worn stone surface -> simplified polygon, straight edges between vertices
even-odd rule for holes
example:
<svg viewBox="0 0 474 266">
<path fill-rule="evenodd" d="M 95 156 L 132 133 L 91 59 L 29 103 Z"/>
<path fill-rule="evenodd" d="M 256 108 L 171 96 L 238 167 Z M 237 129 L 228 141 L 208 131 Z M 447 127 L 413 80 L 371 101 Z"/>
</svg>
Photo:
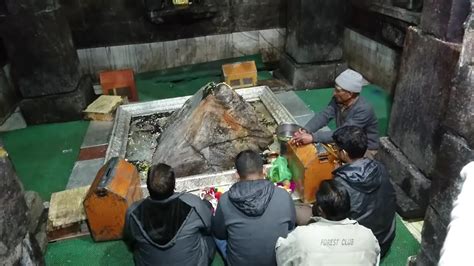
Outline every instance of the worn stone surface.
<svg viewBox="0 0 474 266">
<path fill-rule="evenodd" d="M 29 125 L 45 123 L 62 122 L 74 120 L 79 120 L 83 118 L 82 112 L 94 99 L 96 97 L 93 91 L 91 81 L 89 77 L 83 77 L 79 83 L 78 88 L 74 91 L 69 93 L 59 94 L 35 98 L 23 99 L 20 104 L 20 108 L 27 124 Z"/>
<path fill-rule="evenodd" d="M 293 0 L 288 2 L 288 17 L 286 47 L 285 50 L 297 63 L 302 64 L 341 60 L 343 53 L 343 46 L 342 48 L 344 25 L 344 20 L 346 13 L 347 5 L 346 1 L 340 0 L 325 1 L 323 0 Z"/>
<path fill-rule="evenodd" d="M 38 225 L 38 222 L 44 211 L 44 208 L 43 201 L 38 193 L 33 191 L 26 191 L 24 196 L 25 200 L 28 210 L 27 216 L 28 224 L 28 230 L 31 234 L 35 232 Z"/>
<path fill-rule="evenodd" d="M 282 54 L 280 62 L 280 72 L 295 88 L 296 89 L 319 88 L 329 87 L 334 85 L 334 81 L 337 76 L 345 70 L 347 69 L 347 63 L 343 62 L 333 62 L 318 64 L 297 64 L 288 54 Z"/>
<path fill-rule="evenodd" d="M 417 204 L 422 211 L 411 215 L 422 215 L 417 217 L 409 217 L 412 218 L 422 218 L 423 216 L 429 201 L 429 194 L 431 185 L 431 181 L 419 171 L 417 167 L 411 163 L 403 153 L 386 137 L 382 137 L 380 140 L 380 149 L 376 156 L 377 160 L 381 161 L 385 166 L 390 175 L 392 182 L 396 185 L 410 198 Z M 400 195 L 397 199 L 397 205 L 402 209 L 407 209 L 402 207 L 404 202 L 398 202 L 398 198 L 403 199 L 403 195 Z"/>
<path fill-rule="evenodd" d="M 38 246 L 43 254 L 46 250 L 46 248 L 48 241 L 46 233 L 47 211 L 44 206 L 43 201 L 38 193 L 33 191 L 26 191 L 24 196 L 26 204 L 28 208 L 27 218 L 28 224 L 28 231 L 30 235 L 34 237 Z"/>
<path fill-rule="evenodd" d="M 28 8 L 30 3 L 38 3 L 42 1 L 32 1 L 23 0 L 14 2 L 21 7 L 17 13 L 6 16 L 6 21 L 2 28 L 2 35 L 11 65 L 12 71 L 12 78 L 23 97 L 35 97 L 74 91 L 80 78 L 79 62 L 75 48 L 73 44 L 69 25 L 58 4 L 53 1 L 48 5 Z"/>
<path fill-rule="evenodd" d="M 407 157 L 415 165 L 429 178 L 436 160 L 437 149 L 441 139 L 440 124 L 447 107 L 447 103 L 459 56 L 460 46 L 443 42 L 431 36 L 422 34 L 417 28 L 410 27 L 407 36 L 399 74 L 399 78 L 394 97 L 388 134 L 391 140 Z"/>
<path fill-rule="evenodd" d="M 454 82 L 455 84 L 452 89 L 446 116 L 443 122 L 443 124 L 456 132 L 465 138 L 470 146 L 474 148 L 474 95 L 473 91 L 474 85 L 474 17 L 471 17 L 466 26 L 463 45 L 460 58 L 457 76 Z"/>
<path fill-rule="evenodd" d="M 445 133 L 443 136 L 435 168 L 432 179 L 432 183 L 430 204 L 436 211 L 439 219 L 441 219 L 447 223 L 449 222 L 450 213 L 452 209 L 452 205 L 460 191 L 463 182 L 459 176 L 459 174 L 463 166 L 474 159 L 474 150 L 468 146 L 465 139 L 450 133 Z"/>
<path fill-rule="evenodd" d="M 159 3 L 159 1 L 143 1 L 125 0 L 107 1 L 85 0 L 60 0 L 62 6 L 71 26 L 74 42 L 78 48 L 85 48 L 138 43 L 159 42 L 187 38 L 244 31 L 248 31 L 272 28 L 286 27 L 286 0 L 279 0 L 275 1 L 269 0 L 258 1 L 228 0 L 205 0 L 195 1 L 190 9 L 176 10 L 163 17 L 163 23 L 158 25 L 151 22 L 148 17 L 148 11 L 154 9 L 153 5 L 148 6 L 144 3 Z"/>
<path fill-rule="evenodd" d="M 399 215 L 405 219 L 419 219 L 424 217 L 426 211 L 426 207 L 422 208 L 415 202 L 397 185 L 392 182 L 396 197 L 396 211 Z"/>
<path fill-rule="evenodd" d="M 420 13 L 412 12 L 399 8 L 388 5 L 372 4 L 366 7 L 353 6 L 351 10 L 351 15 L 348 20 L 346 27 L 356 31 L 373 40 L 381 44 L 386 45 L 401 52 L 402 50 L 407 28 L 413 24 L 417 25 L 419 21 Z"/>
<path fill-rule="evenodd" d="M 12 85 L 6 72 L 5 73 L 5 69 L 9 70 L 9 67 L 5 66 L 2 68 L 0 68 L 0 126 L 4 123 L 13 112 L 17 105 L 19 101 L 19 96 L 18 98 L 17 92 Z"/>
<path fill-rule="evenodd" d="M 23 195 L 23 189 L 8 157 L 5 154 L 0 156 L 0 208 L 2 211 L 0 218 L 0 258 L 9 256 L 13 248 L 20 244 L 27 231 L 27 223 L 26 219 L 27 207 Z"/>
<path fill-rule="evenodd" d="M 424 222 L 422 233 L 422 237 L 421 248 L 418 256 L 417 257 L 417 265 L 427 266 L 436 265 L 439 260 L 440 252 L 443 243 L 446 236 L 447 230 L 447 223 L 441 219 L 439 217 L 435 209 L 430 206 L 427 210 Z"/>
<path fill-rule="evenodd" d="M 257 114 L 251 105 L 229 87 L 224 85 L 215 86 L 214 84 L 208 84 L 202 88 L 178 110 L 173 113 L 166 124 L 153 157 L 153 163 L 166 163 L 173 167 L 178 177 L 201 173 L 221 171 L 232 168 L 236 155 L 241 151 L 249 149 L 259 151 L 267 147 L 273 140 L 273 135 L 263 124 L 259 123 Z"/>
<path fill-rule="evenodd" d="M 448 41 L 461 43 L 463 40 L 463 36 L 464 32 L 463 25 L 470 11 L 470 0 L 425 0 L 422 12 L 421 22 L 420 26 L 423 31 L 434 35 L 438 38 Z"/>
<path fill-rule="evenodd" d="M 0 216 L 0 260 L 3 265 L 44 265 L 43 256 L 35 238 L 30 237 L 28 230 L 28 208 L 25 201 L 23 188 L 6 153 L 3 148 L 1 141 L 0 144 L 0 208 L 2 213 Z"/>
</svg>

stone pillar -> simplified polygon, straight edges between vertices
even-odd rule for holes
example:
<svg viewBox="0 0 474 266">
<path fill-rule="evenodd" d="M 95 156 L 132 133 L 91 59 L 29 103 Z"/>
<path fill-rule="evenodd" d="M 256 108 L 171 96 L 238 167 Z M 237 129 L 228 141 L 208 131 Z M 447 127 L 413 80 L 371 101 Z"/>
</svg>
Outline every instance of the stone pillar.
<svg viewBox="0 0 474 266">
<path fill-rule="evenodd" d="M 433 0 L 426 2 L 422 15 L 422 22 L 421 27 L 410 27 L 407 32 L 404 47 L 398 81 L 395 92 L 392 109 L 388 134 L 389 138 L 383 138 L 381 142 L 382 146 L 377 158 L 387 165 L 388 170 L 392 176 L 392 181 L 396 186 L 398 211 L 405 218 L 423 218 L 427 209 L 431 208 L 430 194 L 436 186 L 436 179 L 439 173 L 438 163 L 445 154 L 441 149 L 446 147 L 446 141 L 451 140 L 453 136 L 446 137 L 447 131 L 444 123 L 446 114 L 453 108 L 465 110 L 470 108 L 466 95 L 457 95 L 455 100 L 459 107 L 455 107 L 448 101 L 453 101 L 458 90 L 453 90 L 453 81 L 455 77 L 460 78 L 460 72 L 458 62 L 462 46 L 462 33 L 460 42 L 447 36 L 459 36 L 458 32 L 463 29 L 462 25 L 467 16 L 461 17 L 462 12 L 455 12 L 437 9 L 443 6 L 450 10 L 461 10 L 465 5 L 465 0 Z M 450 27 L 441 27 L 446 21 L 450 21 Z M 472 42 L 465 38 L 464 44 Z M 455 119 L 448 123 L 457 123 Z M 442 28 L 443 31 L 433 30 Z"/>
<path fill-rule="evenodd" d="M 90 85 L 80 81 L 82 76 L 79 69 L 79 60 L 72 39 L 70 28 L 57 0 L 6 0 L 7 13 L 1 30 L 11 67 L 12 80 L 25 100 L 20 105 L 26 121 L 30 124 L 65 121 L 82 118 L 80 113 L 91 99 L 93 90 Z M 45 97 L 54 97 L 55 101 L 46 100 L 42 110 L 32 108 L 36 100 L 41 101 Z M 81 98 L 71 105 L 70 101 L 66 103 L 61 100 L 70 98 Z"/>
<path fill-rule="evenodd" d="M 439 259 L 441 248 L 445 239 L 452 209 L 453 203 L 459 193 L 463 182 L 459 175 L 461 168 L 469 162 L 474 160 L 474 95 L 473 91 L 474 83 L 474 2 L 472 2 L 470 18 L 467 20 L 462 49 L 453 84 L 450 90 L 450 95 L 446 111 L 441 124 L 443 131 L 432 177 L 432 186 L 430 196 L 430 203 L 428 208 L 422 233 L 422 240 L 421 249 L 417 259 L 417 265 L 435 265 Z"/>
<path fill-rule="evenodd" d="M 43 252 L 47 242 L 45 236 L 47 216 L 42 204 L 30 210 L 27 205 L 33 206 L 33 204 L 27 204 L 22 186 L 16 174 L 0 139 L 0 208 L 3 212 L 0 216 L 0 260 L 3 265 L 44 265 Z M 41 235 L 39 238 L 37 232 L 41 231 Z M 28 198 L 33 199 L 30 195 Z"/>
<path fill-rule="evenodd" d="M 281 58 L 280 67 L 280 71 L 290 82 L 294 86 L 298 89 L 314 87 L 319 87 L 332 86 L 335 78 L 338 74 L 348 67 L 342 60 L 343 54 L 343 46 L 344 20 L 346 13 L 348 2 L 341 0 L 328 1 L 324 0 L 295 0 L 293 1 L 288 1 L 288 11 L 287 16 L 288 20 L 285 53 Z"/>
</svg>

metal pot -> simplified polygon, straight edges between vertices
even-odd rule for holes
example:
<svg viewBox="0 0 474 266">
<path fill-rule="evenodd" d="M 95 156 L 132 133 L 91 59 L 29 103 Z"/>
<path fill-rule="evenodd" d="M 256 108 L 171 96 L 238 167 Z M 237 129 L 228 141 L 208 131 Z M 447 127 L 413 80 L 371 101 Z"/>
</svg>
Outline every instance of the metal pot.
<svg viewBox="0 0 474 266">
<path fill-rule="evenodd" d="M 296 124 L 286 123 L 281 123 L 277 128 L 277 137 L 280 142 L 285 143 L 289 141 L 293 136 L 295 132 L 296 132 L 303 127 Z"/>
</svg>

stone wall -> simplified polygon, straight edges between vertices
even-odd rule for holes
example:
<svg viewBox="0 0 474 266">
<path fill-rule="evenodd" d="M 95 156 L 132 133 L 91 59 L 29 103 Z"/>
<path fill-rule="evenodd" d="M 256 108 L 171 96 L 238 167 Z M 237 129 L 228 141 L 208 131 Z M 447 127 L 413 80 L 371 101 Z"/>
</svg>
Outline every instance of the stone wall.
<svg viewBox="0 0 474 266">
<path fill-rule="evenodd" d="M 403 47 L 407 30 L 409 26 L 418 25 L 420 21 L 420 12 L 419 1 L 373 0 L 365 0 L 363 1 L 351 1 L 352 5 L 350 15 L 346 24 L 346 28 L 344 36 L 344 54 L 349 66 L 363 74 L 369 81 L 382 87 L 393 95 L 397 81 Z"/>
<path fill-rule="evenodd" d="M 366 79 L 370 80 L 371 83 L 376 84 L 386 89 L 392 93 L 394 89 L 397 81 L 397 76 L 400 62 L 401 52 L 397 49 L 392 48 L 387 45 L 381 43 L 367 37 L 351 29 L 346 28 L 344 34 L 344 54 L 349 66 L 363 74 Z"/>
<path fill-rule="evenodd" d="M 432 174 L 432 184 L 429 207 L 426 216 L 422 236 L 422 244 L 420 253 L 417 259 L 417 265 L 432 265 L 439 260 L 440 251 L 446 235 L 453 203 L 460 191 L 462 183 L 459 173 L 463 166 L 474 159 L 474 95 L 473 91 L 474 83 L 474 1 L 471 1 L 471 16 L 466 20 L 462 49 L 453 84 L 450 89 L 450 97 L 441 124 L 442 131 L 438 153 Z M 454 36 L 448 32 L 447 36 Z"/>
<path fill-rule="evenodd" d="M 425 218 L 422 234 L 421 250 L 417 258 L 417 265 L 435 265 L 439 259 L 439 255 L 446 233 L 453 201 L 459 193 L 461 182 L 459 175 L 461 168 L 474 158 L 473 145 L 474 128 L 472 124 L 474 120 L 473 67 L 473 54 L 474 26 L 473 17 L 467 18 L 466 3 L 469 7 L 469 0 L 434 0 L 425 2 L 424 10 L 422 14 L 420 27 L 410 27 L 406 36 L 397 86 L 395 92 L 388 134 L 389 138 L 382 141 L 382 149 L 378 156 L 387 166 L 397 190 L 397 202 L 399 209 L 404 210 L 401 215 L 408 218 Z M 414 203 L 406 207 L 410 200 Z M 463 24 L 467 26 L 464 31 Z"/>
<path fill-rule="evenodd" d="M 138 43 L 147 43 L 160 42 L 204 36 L 285 27 L 286 23 L 286 0 L 264 0 L 260 1 L 242 0 L 195 0 L 190 8 L 178 10 L 169 9 L 163 12 L 163 23 L 155 24 L 147 17 L 149 10 L 162 1 L 156 0 L 139 1 L 135 0 L 116 0 L 112 1 L 94 0 L 60 0 L 61 4 L 70 24 L 74 42 L 77 48 L 105 47 Z"/>
<path fill-rule="evenodd" d="M 223 59 L 256 54 L 260 53 L 264 62 L 273 62 L 278 61 L 283 50 L 286 32 L 284 28 L 275 28 L 262 30 L 213 35 L 169 41 L 137 44 L 131 44 L 116 46 L 79 49 L 78 54 L 83 73 L 96 74 L 102 70 L 132 68 L 136 72 L 144 72 L 175 67 Z"/>
</svg>

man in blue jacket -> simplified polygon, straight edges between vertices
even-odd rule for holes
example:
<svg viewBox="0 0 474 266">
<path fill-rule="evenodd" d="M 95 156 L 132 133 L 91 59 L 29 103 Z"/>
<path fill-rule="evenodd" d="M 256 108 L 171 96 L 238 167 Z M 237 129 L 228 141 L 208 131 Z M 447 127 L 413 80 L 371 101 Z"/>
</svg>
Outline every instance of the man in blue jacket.
<svg viewBox="0 0 474 266">
<path fill-rule="evenodd" d="M 159 164 L 151 167 L 148 173 L 147 186 L 150 197 L 135 203 L 127 210 L 124 232 L 124 239 L 133 252 L 135 265 L 210 265 L 215 253 L 215 244 L 211 234 L 211 205 L 194 195 L 187 193 L 175 193 L 175 176 L 171 167 L 165 164 Z"/>
<path fill-rule="evenodd" d="M 246 266 L 257 265 L 261 266 L 276 265 L 276 259 L 274 247 L 279 237 L 285 237 L 295 226 L 295 209 L 291 197 L 288 192 L 281 188 L 277 187 L 271 182 L 265 179 L 262 160 L 257 153 L 249 150 L 241 152 L 237 157 L 235 164 L 240 180 L 236 183 L 225 193 L 220 198 L 215 215 L 212 220 L 212 230 L 216 238 L 227 241 L 227 251 L 226 255 L 229 265 L 242 265 Z"/>
<path fill-rule="evenodd" d="M 347 126 L 339 128 L 335 131 L 333 137 L 338 150 L 339 158 L 346 163 L 332 172 L 335 180 L 349 192 L 351 207 L 349 218 L 356 220 L 362 225 L 372 230 L 380 245 L 382 258 L 388 250 L 395 236 L 395 217 L 396 205 L 395 192 L 389 179 L 389 175 L 384 166 L 378 161 L 363 157 L 367 148 L 367 137 L 363 129 L 355 126 Z"/>
<path fill-rule="evenodd" d="M 332 131 L 317 131 L 329 123 L 330 120 L 335 119 L 337 128 L 347 125 L 357 126 L 363 129 L 368 138 L 368 150 L 366 155 L 372 159 L 379 147 L 378 122 L 372 107 L 365 99 L 359 96 L 364 82 L 362 75 L 355 71 L 348 69 L 339 75 L 335 81 L 335 87 L 333 97 L 326 108 L 321 112 L 317 114 L 307 123 L 305 127 L 308 132 L 302 130 L 296 133 L 292 140 L 293 144 L 300 145 L 308 144 L 314 142 L 329 143 L 333 143 Z"/>
</svg>

